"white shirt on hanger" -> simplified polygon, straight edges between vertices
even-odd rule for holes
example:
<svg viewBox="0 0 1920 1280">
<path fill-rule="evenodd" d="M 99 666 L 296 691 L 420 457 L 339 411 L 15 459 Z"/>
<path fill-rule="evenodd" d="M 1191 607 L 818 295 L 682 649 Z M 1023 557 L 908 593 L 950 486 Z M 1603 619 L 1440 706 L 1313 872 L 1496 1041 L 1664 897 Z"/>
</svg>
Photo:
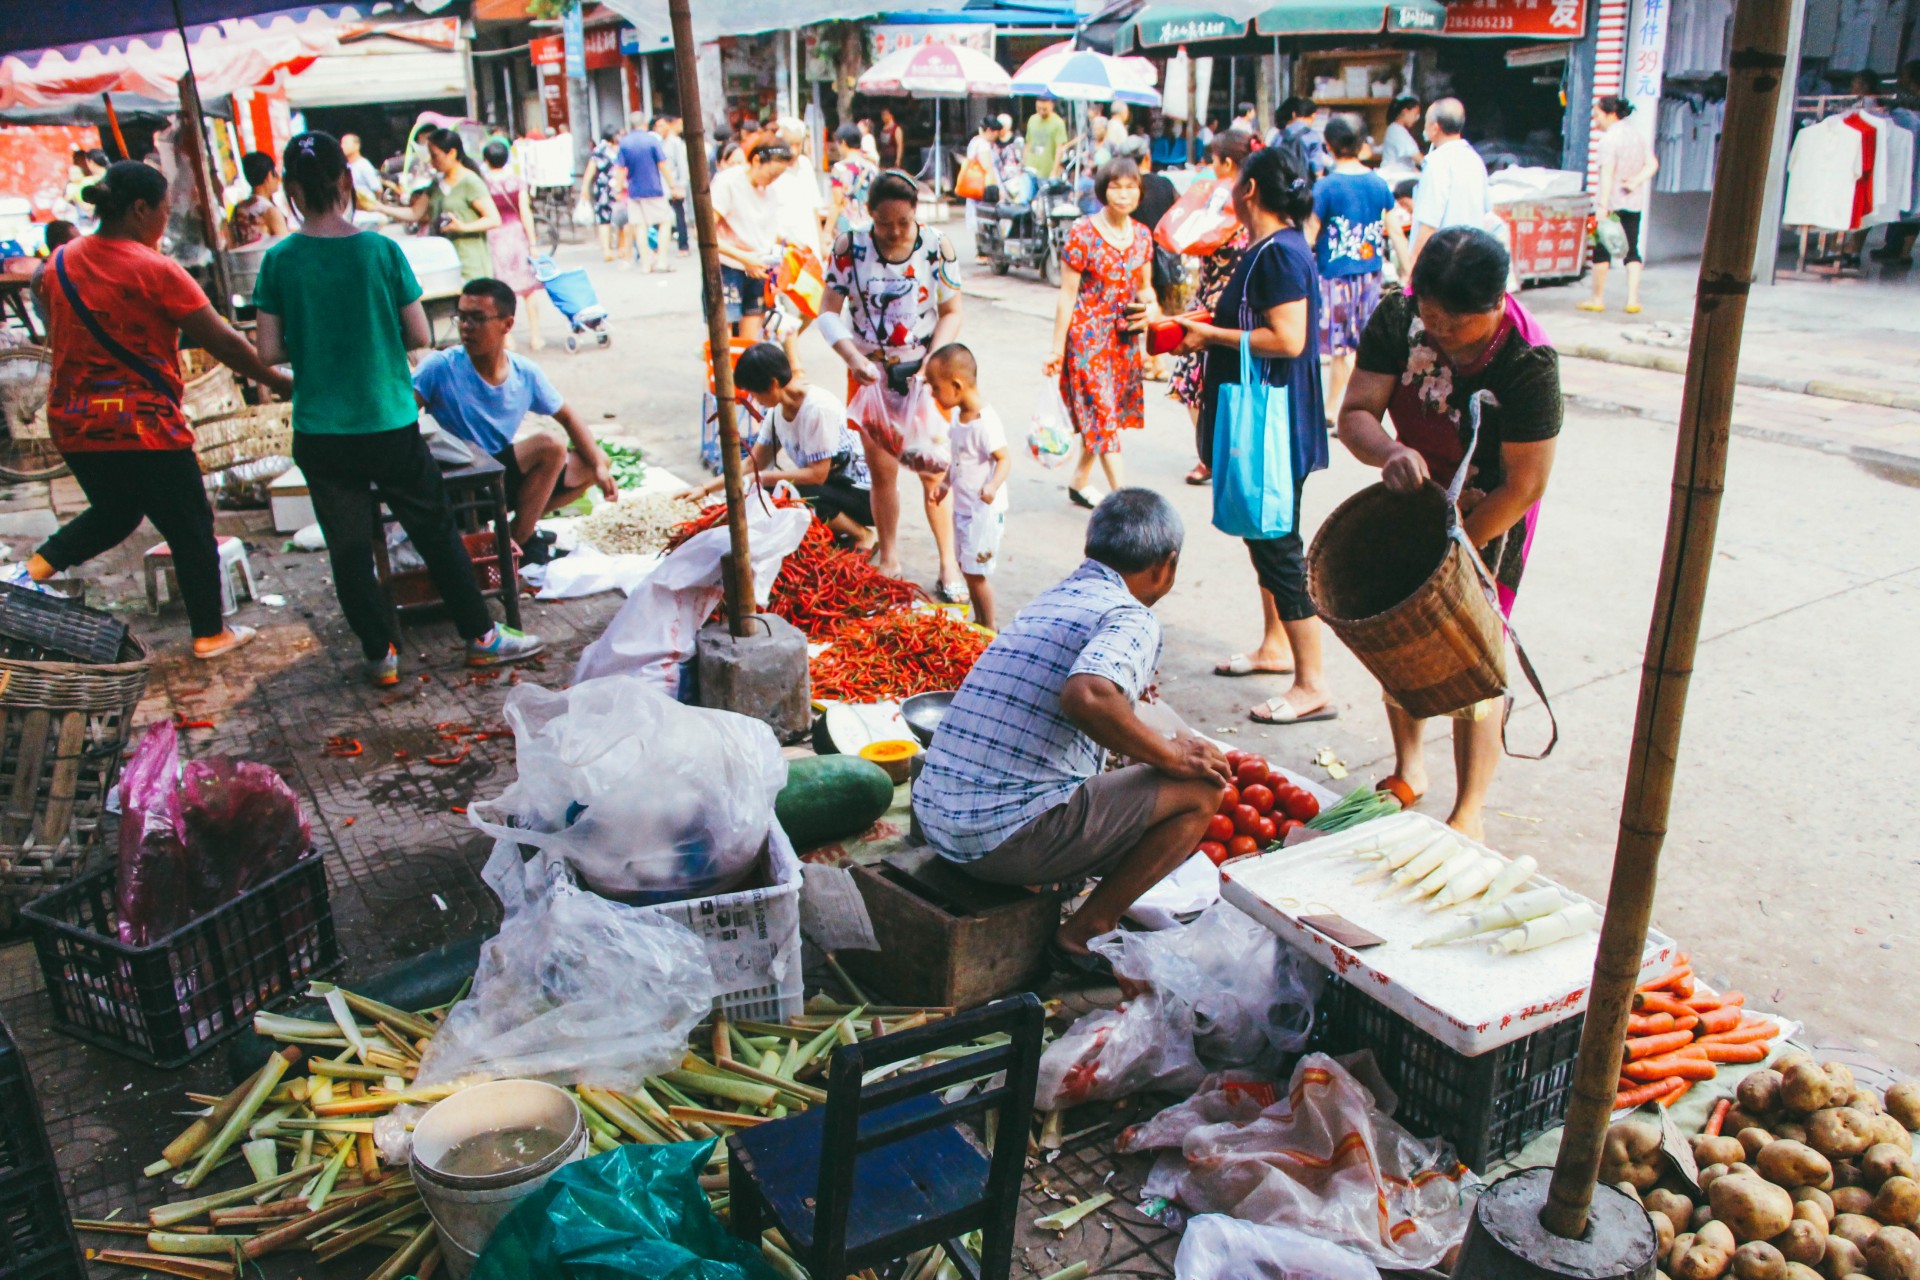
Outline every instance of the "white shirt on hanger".
<svg viewBox="0 0 1920 1280">
<path fill-rule="evenodd" d="M 1795 138 L 1790 152 L 1783 224 L 1838 231 L 1851 229 L 1855 185 L 1864 171 L 1863 138 L 1839 116 L 1831 116 L 1803 128 Z"/>
<path fill-rule="evenodd" d="M 1873 207 L 1862 221 L 1863 228 L 1901 220 L 1902 214 L 1912 201 L 1912 186 L 1915 136 L 1888 117 L 1863 112 L 1863 117 L 1878 128 Z"/>
</svg>

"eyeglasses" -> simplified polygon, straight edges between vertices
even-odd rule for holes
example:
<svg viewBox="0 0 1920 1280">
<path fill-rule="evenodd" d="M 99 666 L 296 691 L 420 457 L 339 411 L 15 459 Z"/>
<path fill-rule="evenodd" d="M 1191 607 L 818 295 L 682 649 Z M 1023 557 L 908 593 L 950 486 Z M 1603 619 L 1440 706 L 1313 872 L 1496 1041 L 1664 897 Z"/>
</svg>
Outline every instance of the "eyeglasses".
<svg viewBox="0 0 1920 1280">
<path fill-rule="evenodd" d="M 457 323 L 461 325 L 476 325 L 491 321 L 504 319 L 504 317 L 469 309 L 456 309 L 455 315 Z"/>
</svg>

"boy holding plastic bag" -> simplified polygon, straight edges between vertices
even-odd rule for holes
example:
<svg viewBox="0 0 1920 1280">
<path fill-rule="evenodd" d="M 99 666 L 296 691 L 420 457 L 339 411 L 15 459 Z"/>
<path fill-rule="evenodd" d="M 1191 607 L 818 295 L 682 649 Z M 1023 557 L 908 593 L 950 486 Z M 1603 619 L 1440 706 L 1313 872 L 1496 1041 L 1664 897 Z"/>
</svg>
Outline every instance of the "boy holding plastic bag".
<svg viewBox="0 0 1920 1280">
<path fill-rule="evenodd" d="M 1005 487 L 1011 470 L 1011 455 L 1000 415 L 982 398 L 977 385 L 977 361 L 968 347 L 954 342 L 935 351 L 926 364 L 924 378 L 938 407 L 950 417 L 951 468 L 948 474 L 953 494 L 957 551 L 970 598 L 973 622 L 991 631 L 997 629 L 990 578 L 997 563 L 1009 504 Z"/>
</svg>

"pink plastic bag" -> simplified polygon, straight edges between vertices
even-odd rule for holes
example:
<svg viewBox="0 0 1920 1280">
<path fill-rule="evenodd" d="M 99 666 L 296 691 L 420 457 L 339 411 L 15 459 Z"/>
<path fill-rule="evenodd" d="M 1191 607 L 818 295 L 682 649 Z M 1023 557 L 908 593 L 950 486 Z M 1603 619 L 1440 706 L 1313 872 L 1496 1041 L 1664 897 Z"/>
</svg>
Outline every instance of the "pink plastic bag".
<svg viewBox="0 0 1920 1280">
<path fill-rule="evenodd" d="M 168 922 L 190 918 L 191 893 L 179 804 L 179 766 L 176 729 L 170 719 L 152 725 L 142 737 L 120 777 L 121 817 L 118 829 L 118 932 L 121 942 L 141 946 L 172 930 Z"/>
</svg>

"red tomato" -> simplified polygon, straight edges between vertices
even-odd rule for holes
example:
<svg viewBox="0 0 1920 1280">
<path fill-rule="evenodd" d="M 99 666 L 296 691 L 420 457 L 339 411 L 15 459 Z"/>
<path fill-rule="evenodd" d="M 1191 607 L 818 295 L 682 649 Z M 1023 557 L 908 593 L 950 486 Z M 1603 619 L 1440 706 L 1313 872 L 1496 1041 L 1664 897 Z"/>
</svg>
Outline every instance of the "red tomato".
<svg viewBox="0 0 1920 1280">
<path fill-rule="evenodd" d="M 1277 838 L 1277 828 L 1273 820 L 1267 817 L 1262 817 L 1256 825 L 1255 837 L 1263 847 L 1274 843 Z"/>
<path fill-rule="evenodd" d="M 1248 835 L 1238 835 L 1228 844 L 1228 851 L 1229 857 L 1238 857 L 1259 852 L 1260 847 L 1255 837 Z"/>
<path fill-rule="evenodd" d="M 1216 814 L 1209 820 L 1206 832 L 1206 839 L 1223 844 L 1232 838 L 1236 833 L 1234 822 L 1231 817 L 1224 814 Z"/>
<path fill-rule="evenodd" d="M 1300 821 L 1290 818 L 1281 821 L 1277 827 L 1276 838 L 1283 841 L 1290 832 L 1303 825 Z"/>
<path fill-rule="evenodd" d="M 1217 812 L 1230 815 L 1234 806 L 1242 802 L 1239 789 L 1231 784 L 1223 789 Z"/>
<path fill-rule="evenodd" d="M 1216 865 L 1224 862 L 1229 855 L 1227 845 L 1219 842 L 1209 841 L 1200 844 L 1197 851 L 1205 856 Z"/>
<path fill-rule="evenodd" d="M 1301 822 L 1306 822 L 1317 816 L 1320 809 L 1318 801 L 1310 794 L 1302 790 L 1296 789 L 1285 800 L 1285 811 L 1289 817 Z"/>
<path fill-rule="evenodd" d="M 1255 832 L 1257 824 L 1261 817 L 1258 811 L 1245 803 L 1235 806 L 1232 816 L 1232 822 L 1235 830 L 1239 835 L 1250 836 Z"/>
<path fill-rule="evenodd" d="M 1269 767 L 1266 761 L 1258 757 L 1249 757 L 1239 762 L 1235 769 L 1237 780 L 1242 789 L 1249 785 L 1265 783 L 1270 775 Z"/>
<path fill-rule="evenodd" d="M 1244 788 L 1242 792 L 1242 802 L 1250 805 L 1264 815 L 1273 812 L 1275 801 L 1275 793 L 1264 784 L 1255 783 Z"/>
<path fill-rule="evenodd" d="M 1237 768 L 1240 762 L 1248 757 L 1250 753 L 1237 749 L 1225 751 L 1225 758 L 1230 767 Z"/>
</svg>

